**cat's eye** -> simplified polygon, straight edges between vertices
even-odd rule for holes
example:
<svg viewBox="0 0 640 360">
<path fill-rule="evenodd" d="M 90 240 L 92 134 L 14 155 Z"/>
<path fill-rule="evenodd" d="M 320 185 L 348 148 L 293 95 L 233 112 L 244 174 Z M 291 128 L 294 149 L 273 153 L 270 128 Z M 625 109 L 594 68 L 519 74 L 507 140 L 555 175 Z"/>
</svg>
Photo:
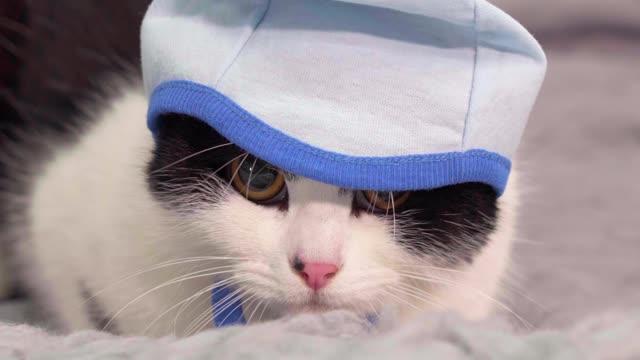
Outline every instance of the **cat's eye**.
<svg viewBox="0 0 640 360">
<path fill-rule="evenodd" d="M 359 207 L 367 211 L 386 211 L 384 212 L 395 210 L 401 207 L 409 199 L 411 192 L 409 191 L 382 192 L 372 191 L 360 191 L 356 196 L 356 201 Z"/>
<path fill-rule="evenodd" d="M 235 189 L 249 200 L 259 203 L 273 203 L 281 201 L 286 197 L 286 189 L 284 176 L 280 171 L 264 161 L 250 155 L 243 158 L 234 160 L 229 169 L 232 183 Z"/>
</svg>

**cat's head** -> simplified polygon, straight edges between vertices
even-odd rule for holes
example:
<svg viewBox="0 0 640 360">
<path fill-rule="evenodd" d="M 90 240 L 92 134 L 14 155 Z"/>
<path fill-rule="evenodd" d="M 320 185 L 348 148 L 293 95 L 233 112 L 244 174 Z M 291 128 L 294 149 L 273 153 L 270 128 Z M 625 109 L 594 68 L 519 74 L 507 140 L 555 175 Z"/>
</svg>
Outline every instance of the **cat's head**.
<svg viewBox="0 0 640 360">
<path fill-rule="evenodd" d="M 277 304 L 292 311 L 345 308 L 368 314 L 392 303 L 408 309 L 448 307 L 452 300 L 445 295 L 457 287 L 456 273 L 475 272 L 474 263 L 489 245 L 498 220 L 497 194 L 490 186 L 480 183 L 465 183 L 436 189 L 404 192 L 377 192 L 366 189 L 345 189 L 303 178 L 274 167 L 231 143 L 204 122 L 187 116 L 168 114 L 159 121 L 156 149 L 148 169 L 148 182 L 154 197 L 190 227 L 198 229 L 200 247 L 206 252 L 193 255 L 227 257 L 226 266 L 220 274 L 245 298 L 252 297 L 255 302 Z M 482 298 L 471 296 L 470 305 Z"/>
</svg>

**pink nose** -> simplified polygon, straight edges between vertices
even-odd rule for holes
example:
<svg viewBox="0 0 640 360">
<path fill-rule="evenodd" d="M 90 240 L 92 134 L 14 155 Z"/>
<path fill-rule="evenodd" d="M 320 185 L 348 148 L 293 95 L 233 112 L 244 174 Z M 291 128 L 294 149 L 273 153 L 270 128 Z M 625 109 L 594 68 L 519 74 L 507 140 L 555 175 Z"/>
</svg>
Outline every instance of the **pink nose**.
<svg viewBox="0 0 640 360">
<path fill-rule="evenodd" d="M 319 290 L 327 285 L 331 278 L 335 276 L 338 270 L 337 266 L 333 264 L 309 263 L 304 264 L 300 263 L 295 267 L 299 274 L 305 281 L 308 286 L 315 291 Z"/>
</svg>

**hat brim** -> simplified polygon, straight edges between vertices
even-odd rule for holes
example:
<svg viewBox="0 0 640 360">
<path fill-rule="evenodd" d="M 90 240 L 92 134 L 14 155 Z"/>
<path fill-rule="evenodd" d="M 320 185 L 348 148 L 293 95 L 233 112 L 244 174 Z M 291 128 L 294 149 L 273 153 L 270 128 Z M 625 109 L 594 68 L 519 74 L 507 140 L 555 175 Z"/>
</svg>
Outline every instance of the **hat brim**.
<svg viewBox="0 0 640 360">
<path fill-rule="evenodd" d="M 292 173 L 325 183 L 350 189 L 363 189 L 377 191 L 400 191 L 429 189 L 469 182 L 480 182 L 492 186 L 500 196 L 504 192 L 511 167 L 510 160 L 499 154 L 481 149 L 473 149 L 457 152 L 452 152 L 383 157 L 366 157 L 345 155 L 315 147 L 290 136 L 268 125 L 216 90 L 203 85 L 187 81 L 169 81 L 158 85 L 151 95 L 148 116 L 148 127 L 155 136 L 160 115 L 171 113 L 178 113 L 195 117 L 207 123 L 227 139 L 248 152 L 274 165 Z"/>
</svg>

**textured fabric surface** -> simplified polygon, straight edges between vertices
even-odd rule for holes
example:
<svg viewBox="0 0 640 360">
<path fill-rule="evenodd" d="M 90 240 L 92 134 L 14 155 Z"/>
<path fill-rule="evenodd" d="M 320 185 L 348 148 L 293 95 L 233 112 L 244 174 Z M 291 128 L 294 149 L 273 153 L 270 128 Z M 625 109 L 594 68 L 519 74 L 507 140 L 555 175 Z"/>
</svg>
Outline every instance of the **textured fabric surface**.
<svg viewBox="0 0 640 360">
<path fill-rule="evenodd" d="M 469 323 L 449 315 L 436 315 L 426 316 L 389 331 L 372 334 L 368 324 L 346 313 L 337 312 L 317 316 L 307 315 L 251 327 L 233 327 L 207 332 L 185 339 L 120 338 L 96 332 L 81 332 L 66 336 L 51 336 L 37 329 L 23 326 L 0 325 L 0 358 L 8 360 L 39 359 L 270 359 L 387 359 L 391 358 L 406 359 L 544 359 L 551 360 L 618 359 L 633 359 L 640 356 L 640 343 L 635 340 L 640 332 L 640 311 L 629 314 L 607 314 L 582 321 L 577 325 L 564 331 L 541 331 L 524 334 L 514 333 L 498 322 Z"/>
<path fill-rule="evenodd" d="M 519 23 L 484 0 L 374 1 L 333 1 L 295 0 L 249 1 L 156 0 L 150 7 L 143 23 L 141 39 L 143 73 L 148 94 L 179 79 L 200 84 L 216 90 L 252 115 L 291 140 L 307 144 L 328 159 L 334 154 L 353 157 L 350 162 L 371 166 L 370 156 L 377 159 L 458 153 L 481 149 L 509 159 L 514 153 L 545 74 L 546 59 L 537 42 Z M 424 189 L 470 181 L 486 182 L 485 176 L 468 177 L 468 173 L 502 173 L 496 163 L 466 172 L 460 170 L 454 159 L 441 160 L 448 171 L 433 171 L 423 163 L 410 161 L 412 171 L 379 171 L 379 175 L 393 184 L 385 188 L 372 186 L 355 175 L 357 171 L 343 166 L 344 162 L 332 161 L 326 168 L 341 168 L 337 172 L 326 171 L 300 153 L 287 148 L 289 161 L 271 155 L 279 148 L 266 146 L 250 149 L 252 153 L 283 169 L 338 186 L 378 190 L 411 190 L 401 186 L 401 182 L 419 182 L 424 173 L 443 174 L 441 179 L 418 184 Z M 254 131 L 223 134 L 236 144 L 259 143 Z M 166 111 L 181 112 L 187 106 L 201 106 L 184 97 L 179 108 L 157 105 Z M 395 158 L 386 163 L 375 161 L 380 167 L 399 164 Z M 158 117 L 156 113 L 148 118 L 152 132 Z M 212 124 L 220 132 L 227 124 Z M 268 139 L 272 132 L 260 134 Z"/>
</svg>

